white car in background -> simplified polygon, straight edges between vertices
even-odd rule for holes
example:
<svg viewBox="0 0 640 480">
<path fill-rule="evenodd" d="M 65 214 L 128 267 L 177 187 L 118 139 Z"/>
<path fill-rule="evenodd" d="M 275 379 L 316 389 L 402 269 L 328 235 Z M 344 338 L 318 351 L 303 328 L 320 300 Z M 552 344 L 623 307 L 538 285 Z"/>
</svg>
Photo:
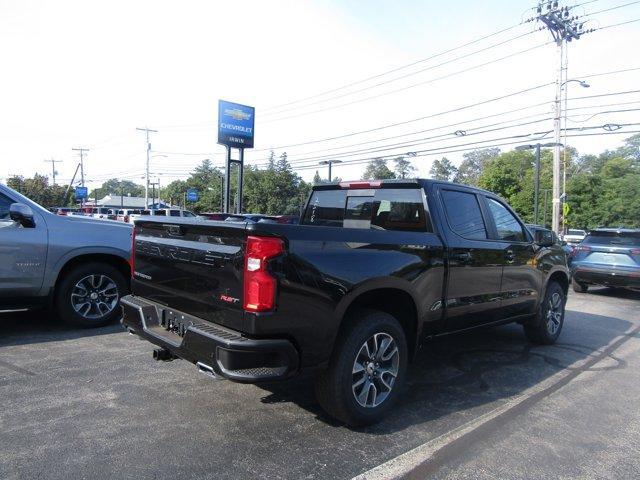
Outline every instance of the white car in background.
<svg viewBox="0 0 640 480">
<path fill-rule="evenodd" d="M 178 217 L 187 217 L 192 218 L 203 219 L 205 218 L 191 212 L 187 210 L 168 208 L 161 209 L 151 209 L 141 210 L 139 214 L 135 214 L 129 215 L 128 223 L 132 223 L 133 224 L 136 219 L 146 216 L 153 216 Z"/>
<path fill-rule="evenodd" d="M 569 229 L 565 235 L 563 236 L 563 240 L 567 242 L 568 244 L 572 245 L 576 245 L 580 243 L 584 239 L 586 235 L 586 231 L 582 230 L 574 229 Z"/>
</svg>

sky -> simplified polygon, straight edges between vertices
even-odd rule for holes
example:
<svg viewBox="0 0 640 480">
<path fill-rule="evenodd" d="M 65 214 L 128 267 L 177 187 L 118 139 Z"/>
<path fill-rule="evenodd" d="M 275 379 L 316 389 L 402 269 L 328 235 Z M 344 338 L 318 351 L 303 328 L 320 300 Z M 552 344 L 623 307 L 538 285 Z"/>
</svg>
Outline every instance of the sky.
<svg viewBox="0 0 640 480">
<path fill-rule="evenodd" d="M 217 102 L 220 98 L 256 107 L 255 148 L 245 153 L 246 164 L 263 165 L 272 147 L 277 156 L 286 151 L 294 169 L 306 180 L 327 171 L 317 163 L 324 159 L 343 159 L 345 163 L 334 166 L 334 174 L 344 179 L 360 178 L 365 165 L 345 162 L 419 152 L 411 160 L 419 176 L 427 177 L 433 160 L 445 156 L 459 165 L 465 148 L 503 143 L 502 150 L 537 139 L 553 128 L 554 81 L 560 57 L 549 33 L 534 22 L 520 23 L 534 15 L 534 1 L 323 1 L 86 1 L 0 0 L 0 182 L 12 175 L 52 174 L 50 159 L 57 159 L 58 183 L 69 183 L 78 163 L 77 147 L 89 148 L 84 165 L 86 183 L 92 188 L 113 177 L 143 183 L 146 149 L 144 134 L 135 128 L 147 127 L 158 131 L 152 134 L 151 178 L 164 184 L 182 177 L 206 157 L 222 167 L 226 149 L 216 143 Z M 629 0 L 570 0 L 560 5 L 582 4 L 571 11 L 586 21 L 585 28 L 601 28 L 568 45 L 568 79 L 586 79 L 591 88 L 582 88 L 576 81 L 567 84 L 569 128 L 587 127 L 574 134 L 603 133 L 602 125 L 639 123 L 640 92 L 618 93 L 640 89 L 640 61 L 636 53 L 640 40 L 640 22 L 608 28 L 603 27 L 640 18 L 640 2 Z M 593 135 L 566 139 L 581 153 L 596 153 L 618 146 L 640 126 L 628 125 L 614 135 Z"/>
</svg>

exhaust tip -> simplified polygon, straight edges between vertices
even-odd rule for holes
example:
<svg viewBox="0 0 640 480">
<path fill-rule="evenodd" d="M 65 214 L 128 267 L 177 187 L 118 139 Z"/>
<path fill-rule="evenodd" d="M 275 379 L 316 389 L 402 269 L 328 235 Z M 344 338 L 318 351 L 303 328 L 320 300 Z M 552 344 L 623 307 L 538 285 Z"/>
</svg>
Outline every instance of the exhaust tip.
<svg viewBox="0 0 640 480">
<path fill-rule="evenodd" d="M 196 362 L 196 366 L 199 372 L 204 374 L 208 376 L 213 380 L 219 380 L 222 378 L 217 375 L 212 367 L 208 365 L 201 362 Z"/>
</svg>

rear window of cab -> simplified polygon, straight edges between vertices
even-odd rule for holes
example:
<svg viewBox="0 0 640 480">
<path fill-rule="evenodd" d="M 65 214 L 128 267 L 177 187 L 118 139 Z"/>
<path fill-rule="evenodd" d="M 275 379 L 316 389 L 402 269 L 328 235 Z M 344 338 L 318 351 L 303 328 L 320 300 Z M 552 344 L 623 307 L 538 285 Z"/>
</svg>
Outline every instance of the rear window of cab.
<svg viewBox="0 0 640 480">
<path fill-rule="evenodd" d="M 376 189 L 322 190 L 316 190 L 312 194 L 304 215 L 302 224 L 306 225 L 388 230 L 432 232 L 431 222 L 425 208 L 422 190 L 415 188 L 384 188 Z"/>
</svg>

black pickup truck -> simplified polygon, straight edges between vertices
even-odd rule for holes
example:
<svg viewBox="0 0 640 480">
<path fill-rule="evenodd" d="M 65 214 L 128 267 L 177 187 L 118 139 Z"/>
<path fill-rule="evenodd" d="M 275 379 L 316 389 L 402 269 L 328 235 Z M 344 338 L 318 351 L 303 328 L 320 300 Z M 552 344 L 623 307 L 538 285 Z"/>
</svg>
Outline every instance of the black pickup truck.
<svg viewBox="0 0 640 480">
<path fill-rule="evenodd" d="M 281 380 L 306 371 L 314 371 L 318 402 L 332 416 L 352 426 L 373 423 L 387 413 L 401 393 L 406 368 L 420 346 L 433 337 L 483 326 L 519 322 L 530 342 L 552 344 L 560 335 L 569 280 L 565 254 L 546 230 L 534 236 L 504 201 L 488 191 L 432 180 L 346 182 L 314 186 L 299 225 L 271 223 L 239 223 L 181 219 L 137 220 L 134 231 L 132 294 L 122 299 L 125 328 L 157 345 L 153 357 L 159 360 L 186 359 L 209 375 L 247 383 Z"/>
</svg>

